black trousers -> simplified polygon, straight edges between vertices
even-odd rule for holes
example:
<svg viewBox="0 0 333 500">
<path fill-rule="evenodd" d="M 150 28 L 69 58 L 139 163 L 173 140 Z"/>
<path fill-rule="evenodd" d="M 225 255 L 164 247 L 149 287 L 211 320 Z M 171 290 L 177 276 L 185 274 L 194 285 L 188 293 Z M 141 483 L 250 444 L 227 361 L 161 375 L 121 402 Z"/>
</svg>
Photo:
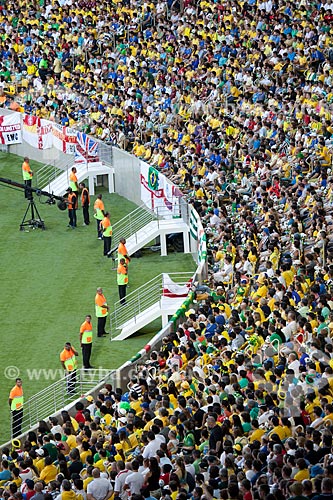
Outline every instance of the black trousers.
<svg viewBox="0 0 333 500">
<path fill-rule="evenodd" d="M 76 213 L 76 209 L 69 209 L 68 211 L 69 221 L 69 225 L 72 227 L 76 227 L 77 223 Z"/>
<path fill-rule="evenodd" d="M 98 317 L 97 328 L 97 333 L 98 337 L 102 337 L 101 336 L 106 333 L 105 330 L 105 328 L 107 316 L 103 316 L 105 317 Z"/>
<path fill-rule="evenodd" d="M 110 236 L 107 237 L 103 236 L 104 244 L 104 256 L 108 255 L 111 249 L 111 243 L 112 237 Z"/>
<path fill-rule="evenodd" d="M 120 302 L 122 305 L 126 303 L 126 291 L 127 285 L 125 284 L 123 285 L 118 285 L 118 289 Z"/>
<path fill-rule="evenodd" d="M 82 208 L 83 212 L 83 216 L 84 222 L 87 226 L 88 225 L 90 224 L 89 211 L 89 205 L 84 206 Z"/>
<path fill-rule="evenodd" d="M 75 393 L 76 381 L 76 370 L 74 370 L 72 371 L 67 373 L 66 377 L 67 389 L 66 387 L 67 392 L 69 395 L 73 395 Z"/>
<path fill-rule="evenodd" d="M 32 184 L 32 180 L 31 179 L 29 180 L 24 180 L 24 183 L 26 187 L 25 190 L 25 198 L 30 199 L 32 194 L 31 190 L 28 188 L 31 188 Z"/>
<path fill-rule="evenodd" d="M 23 418 L 23 408 L 21 409 L 12 411 L 12 438 L 14 438 L 20 435 L 21 434 L 21 430 Z"/>
<path fill-rule="evenodd" d="M 100 226 L 101 220 L 97 219 L 96 218 L 97 225 L 97 229 L 98 237 L 101 238 L 103 237 L 103 232 L 100 228 Z"/>
<path fill-rule="evenodd" d="M 89 344 L 82 344 L 82 352 L 83 364 L 84 368 L 90 368 L 90 360 L 92 348 L 92 343 L 87 343 Z"/>
</svg>

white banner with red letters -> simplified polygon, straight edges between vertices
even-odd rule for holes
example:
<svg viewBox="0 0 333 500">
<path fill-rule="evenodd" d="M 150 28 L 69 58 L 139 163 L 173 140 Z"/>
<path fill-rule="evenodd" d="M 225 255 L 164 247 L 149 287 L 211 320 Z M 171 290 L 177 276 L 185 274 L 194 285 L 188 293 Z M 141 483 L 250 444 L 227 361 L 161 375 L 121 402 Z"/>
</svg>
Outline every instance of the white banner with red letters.
<svg viewBox="0 0 333 500">
<path fill-rule="evenodd" d="M 69 154 L 74 154 L 76 149 L 77 137 L 77 131 L 68 127 L 53 123 L 53 127 L 52 131 L 53 135 L 53 146 L 64 153 Z"/>
<path fill-rule="evenodd" d="M 20 113 L 14 113 L 8 115 L 0 116 L 0 144 L 10 145 L 15 144 L 22 143 L 22 136 L 21 117 Z"/>
<path fill-rule="evenodd" d="M 33 147 L 39 149 L 47 149 L 52 148 L 53 144 L 53 136 L 52 132 L 53 128 L 53 122 L 33 116 L 29 115 L 24 115 L 23 120 L 23 140 Z"/>
</svg>

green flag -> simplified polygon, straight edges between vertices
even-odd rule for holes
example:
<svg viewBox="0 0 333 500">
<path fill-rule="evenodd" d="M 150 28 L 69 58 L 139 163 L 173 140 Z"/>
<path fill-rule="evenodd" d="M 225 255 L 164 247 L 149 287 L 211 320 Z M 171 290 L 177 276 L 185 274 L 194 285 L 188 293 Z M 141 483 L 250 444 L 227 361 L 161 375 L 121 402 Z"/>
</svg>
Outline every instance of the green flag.
<svg viewBox="0 0 333 500">
<path fill-rule="evenodd" d="M 150 166 L 149 168 L 148 175 L 148 186 L 150 190 L 154 191 L 158 190 L 159 186 L 159 172 L 155 168 Z"/>
</svg>

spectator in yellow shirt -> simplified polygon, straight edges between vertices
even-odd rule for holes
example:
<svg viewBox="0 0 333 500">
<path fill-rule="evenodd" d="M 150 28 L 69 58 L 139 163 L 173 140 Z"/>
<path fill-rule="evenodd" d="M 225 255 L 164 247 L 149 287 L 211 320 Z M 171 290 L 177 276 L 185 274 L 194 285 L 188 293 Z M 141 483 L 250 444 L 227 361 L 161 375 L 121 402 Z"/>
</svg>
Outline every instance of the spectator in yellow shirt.
<svg viewBox="0 0 333 500">
<path fill-rule="evenodd" d="M 50 456 L 46 456 L 48 457 L 45 457 L 45 466 L 42 470 L 40 475 L 40 479 L 46 483 L 44 484 L 47 484 L 52 481 L 56 479 L 57 473 L 58 473 L 57 468 L 54 464 L 53 466 L 52 458 Z"/>
<path fill-rule="evenodd" d="M 296 464 L 299 470 L 295 475 L 294 478 L 295 481 L 302 481 L 310 478 L 310 475 L 306 461 L 302 458 L 299 458 L 296 462 Z"/>
</svg>

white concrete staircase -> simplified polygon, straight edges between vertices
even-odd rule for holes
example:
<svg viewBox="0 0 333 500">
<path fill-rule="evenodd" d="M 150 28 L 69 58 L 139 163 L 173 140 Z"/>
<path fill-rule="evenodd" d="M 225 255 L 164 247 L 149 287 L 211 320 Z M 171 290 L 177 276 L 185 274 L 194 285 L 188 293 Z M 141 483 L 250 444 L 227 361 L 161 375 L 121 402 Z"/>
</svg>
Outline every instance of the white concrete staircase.
<svg viewBox="0 0 333 500">
<path fill-rule="evenodd" d="M 186 298 L 166 298 L 162 297 L 161 299 L 146 309 L 124 323 L 119 327 L 121 331 L 116 337 L 112 339 L 117 341 L 124 340 L 160 317 L 162 318 L 162 327 L 166 326 L 169 319 L 182 304 Z"/>
<path fill-rule="evenodd" d="M 110 314 L 111 336 L 111 340 L 124 340 L 160 317 L 162 318 L 162 326 L 166 325 L 170 316 L 174 314 L 184 301 L 191 289 L 193 273 L 162 273 L 126 296 L 126 305 L 123 305 L 118 302 L 114 305 L 114 311 Z"/>
<path fill-rule="evenodd" d="M 183 233 L 184 253 L 190 253 L 189 240 L 189 227 L 182 218 L 172 218 L 169 211 L 164 207 L 159 207 L 151 211 L 146 205 L 142 205 L 113 225 L 112 248 L 115 255 L 121 237 L 126 239 L 126 246 L 130 256 L 131 255 L 158 237 L 160 237 L 161 245 L 161 256 L 167 256 L 167 242 L 166 237 L 171 234 L 176 233 Z"/>
<path fill-rule="evenodd" d="M 167 256 L 167 245 L 166 238 L 169 234 L 178 233 L 183 233 L 184 249 L 184 253 L 189 253 L 189 227 L 180 219 L 170 219 L 168 220 L 157 220 L 149 222 L 147 225 L 129 237 L 126 241 L 126 246 L 130 256 L 158 237 L 160 237 L 161 245 L 161 256 Z"/>
<path fill-rule="evenodd" d="M 83 164 L 76 164 L 69 167 L 46 186 L 42 189 L 46 189 L 50 192 L 58 196 L 64 196 L 69 185 L 69 178 L 72 166 L 76 166 L 78 182 L 79 183 L 88 178 L 89 182 L 89 191 L 92 196 L 96 193 L 94 192 L 95 184 L 94 179 L 99 175 L 108 175 L 109 192 L 114 192 L 114 169 L 101 162 L 93 162 L 95 163 Z"/>
</svg>

